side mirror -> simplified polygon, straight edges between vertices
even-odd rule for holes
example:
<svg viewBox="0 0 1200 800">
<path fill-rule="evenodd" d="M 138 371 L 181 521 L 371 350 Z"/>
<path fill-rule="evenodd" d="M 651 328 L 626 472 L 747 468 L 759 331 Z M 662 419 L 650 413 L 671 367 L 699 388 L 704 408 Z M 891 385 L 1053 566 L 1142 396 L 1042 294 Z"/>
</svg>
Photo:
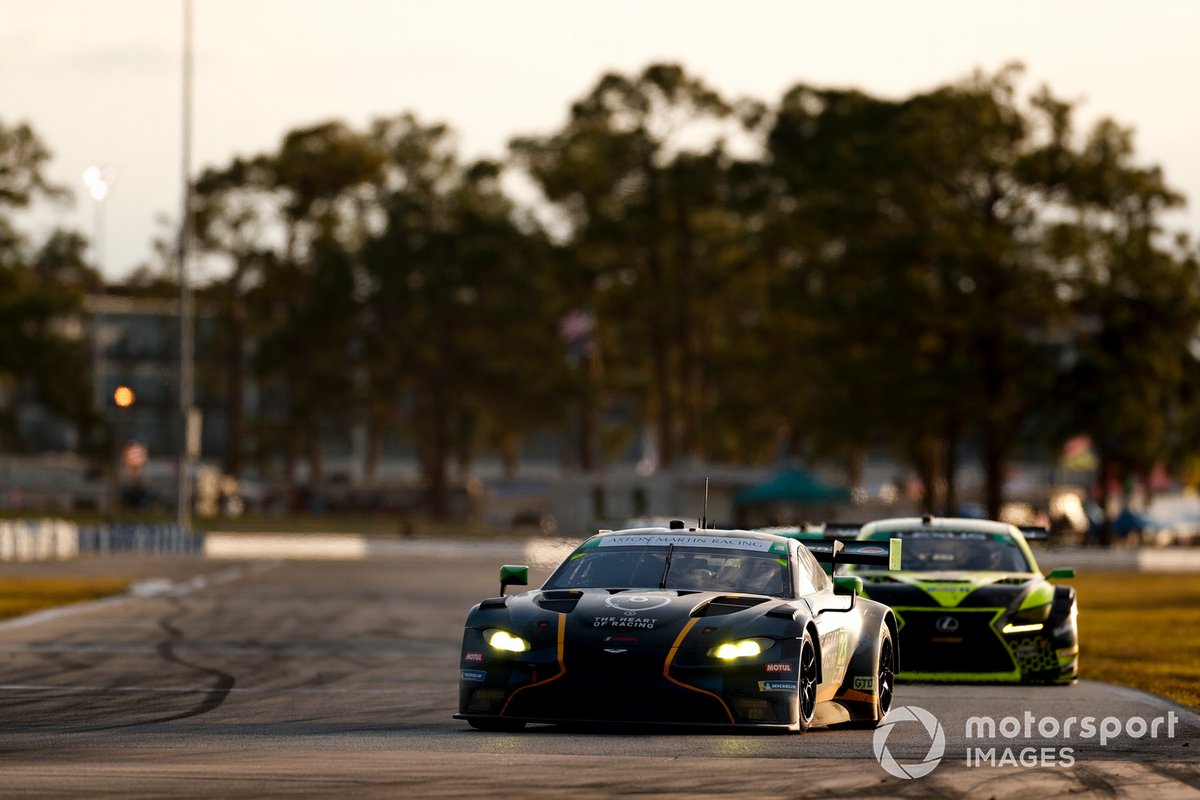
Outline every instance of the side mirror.
<svg viewBox="0 0 1200 800">
<path fill-rule="evenodd" d="M 1070 579 L 1076 577 L 1076 570 L 1070 567 L 1054 569 L 1045 577 L 1050 580 L 1061 579 Z"/>
<path fill-rule="evenodd" d="M 853 575 L 847 575 L 843 576 L 834 576 L 833 581 L 834 585 L 833 589 L 835 595 L 856 597 L 862 593 L 863 589 L 863 582 L 860 577 Z"/>
<path fill-rule="evenodd" d="M 847 596 L 851 599 L 847 608 L 824 608 L 821 613 L 828 611 L 837 612 L 849 612 L 855 608 L 856 598 L 863 590 L 863 583 L 861 578 L 855 575 L 834 575 L 833 580 L 833 595 L 838 596 Z"/>
<path fill-rule="evenodd" d="M 522 565 L 505 565 L 500 568 L 500 592 L 501 596 L 505 596 L 506 588 L 510 585 L 516 585 L 523 586 L 528 585 L 528 566 Z"/>
</svg>

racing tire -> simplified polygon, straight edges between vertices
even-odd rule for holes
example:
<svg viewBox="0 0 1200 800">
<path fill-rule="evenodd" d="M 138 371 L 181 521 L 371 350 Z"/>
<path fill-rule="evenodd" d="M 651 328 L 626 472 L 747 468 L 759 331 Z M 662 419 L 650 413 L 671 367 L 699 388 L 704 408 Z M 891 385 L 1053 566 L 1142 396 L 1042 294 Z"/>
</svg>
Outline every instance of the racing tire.
<svg viewBox="0 0 1200 800">
<path fill-rule="evenodd" d="M 808 730 L 812 723 L 815 713 L 819 671 L 816 650 L 810 634 L 806 631 L 801 641 L 798 677 L 798 731 L 802 733 Z"/>
<path fill-rule="evenodd" d="M 1055 592 L 1050 614 L 1046 624 L 1046 629 L 1057 630 L 1060 626 L 1070 623 L 1073 617 L 1077 615 L 1077 596 L 1074 587 L 1060 585 L 1055 587 Z M 1069 686 L 1077 683 L 1079 675 L 1079 659 L 1078 651 L 1075 657 L 1075 670 L 1068 675 L 1058 675 L 1047 681 L 1028 681 L 1032 683 L 1045 683 L 1051 685 Z M 1072 627 L 1069 644 L 1078 649 L 1079 637 L 1077 621 Z M 1060 647 L 1068 642 L 1057 641 L 1059 637 L 1053 637 L 1051 646 Z"/>
<path fill-rule="evenodd" d="M 511 720 L 502 718 L 490 719 L 473 718 L 468 720 L 468 724 L 473 728 L 483 731 L 494 732 L 513 732 L 522 730 L 525 726 L 525 722 Z"/>
<path fill-rule="evenodd" d="M 885 624 L 881 629 L 876 676 L 876 702 L 877 714 L 876 723 L 881 722 L 886 716 L 892 704 L 895 684 L 896 651 L 894 642 L 890 628 Z"/>
</svg>

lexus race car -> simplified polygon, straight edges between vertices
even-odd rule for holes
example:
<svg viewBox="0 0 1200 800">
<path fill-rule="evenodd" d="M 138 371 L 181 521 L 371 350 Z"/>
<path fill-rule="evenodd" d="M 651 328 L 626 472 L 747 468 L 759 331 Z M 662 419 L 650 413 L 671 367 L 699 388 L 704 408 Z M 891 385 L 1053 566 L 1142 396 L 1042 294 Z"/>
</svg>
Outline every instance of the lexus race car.
<svg viewBox="0 0 1200 800">
<path fill-rule="evenodd" d="M 1073 587 L 1053 585 L 1050 580 L 1074 577 L 1074 569 L 1055 569 L 1044 578 L 1021 530 L 1006 523 L 973 519 L 923 517 L 878 520 L 862 526 L 857 540 L 880 541 L 898 537 L 903 541 L 902 571 L 896 573 L 856 567 L 869 597 L 892 608 L 900 625 L 899 638 L 904 654 L 898 679 L 919 681 L 1073 683 L 1078 671 L 1077 601 Z"/>
<path fill-rule="evenodd" d="M 504 597 L 506 585 L 527 583 L 526 566 L 501 567 L 501 596 L 481 601 L 468 612 L 461 651 L 459 712 L 454 716 L 484 730 L 513 730 L 530 723 L 598 722 L 690 724 L 805 730 L 811 726 L 843 723 L 872 727 L 885 717 L 891 703 L 897 657 L 895 617 L 886 606 L 857 596 L 862 584 L 858 576 L 829 577 L 803 543 L 763 533 L 686 528 L 676 519 L 669 526 L 600 532 L 577 547 L 538 590 Z M 899 544 L 813 542 L 825 560 L 882 567 L 899 563 Z"/>
</svg>

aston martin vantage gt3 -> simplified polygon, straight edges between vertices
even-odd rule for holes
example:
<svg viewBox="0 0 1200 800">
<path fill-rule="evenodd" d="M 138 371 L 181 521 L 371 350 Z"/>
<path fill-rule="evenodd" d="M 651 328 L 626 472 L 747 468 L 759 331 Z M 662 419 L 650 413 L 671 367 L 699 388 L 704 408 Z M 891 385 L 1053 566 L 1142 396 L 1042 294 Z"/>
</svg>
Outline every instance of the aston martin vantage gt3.
<svg viewBox="0 0 1200 800">
<path fill-rule="evenodd" d="M 758 532 L 685 528 L 683 521 L 671 520 L 670 526 L 601 532 L 578 545 L 540 589 L 505 597 L 505 586 L 528 582 L 526 566 L 501 567 L 501 596 L 481 601 L 467 615 L 460 659 L 459 719 L 484 730 L 518 729 L 528 723 L 645 723 L 735 726 L 803 731 L 814 725 L 876 726 L 890 708 L 898 654 L 896 618 L 886 606 L 858 596 L 862 586 L 859 576 L 829 577 L 804 543 Z M 899 543 L 834 543 L 812 542 L 827 561 L 875 566 L 899 565 Z"/>
</svg>

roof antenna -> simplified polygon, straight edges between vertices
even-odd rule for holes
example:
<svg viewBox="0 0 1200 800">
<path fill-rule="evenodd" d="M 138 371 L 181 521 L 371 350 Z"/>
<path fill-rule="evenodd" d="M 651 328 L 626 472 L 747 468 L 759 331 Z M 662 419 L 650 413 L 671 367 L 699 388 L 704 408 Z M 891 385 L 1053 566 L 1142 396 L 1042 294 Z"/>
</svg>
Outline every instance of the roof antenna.
<svg viewBox="0 0 1200 800">
<path fill-rule="evenodd" d="M 706 476 L 705 481 L 704 499 L 702 516 L 700 522 L 700 529 L 704 531 L 707 527 L 707 510 L 708 500 L 709 480 Z"/>
</svg>

